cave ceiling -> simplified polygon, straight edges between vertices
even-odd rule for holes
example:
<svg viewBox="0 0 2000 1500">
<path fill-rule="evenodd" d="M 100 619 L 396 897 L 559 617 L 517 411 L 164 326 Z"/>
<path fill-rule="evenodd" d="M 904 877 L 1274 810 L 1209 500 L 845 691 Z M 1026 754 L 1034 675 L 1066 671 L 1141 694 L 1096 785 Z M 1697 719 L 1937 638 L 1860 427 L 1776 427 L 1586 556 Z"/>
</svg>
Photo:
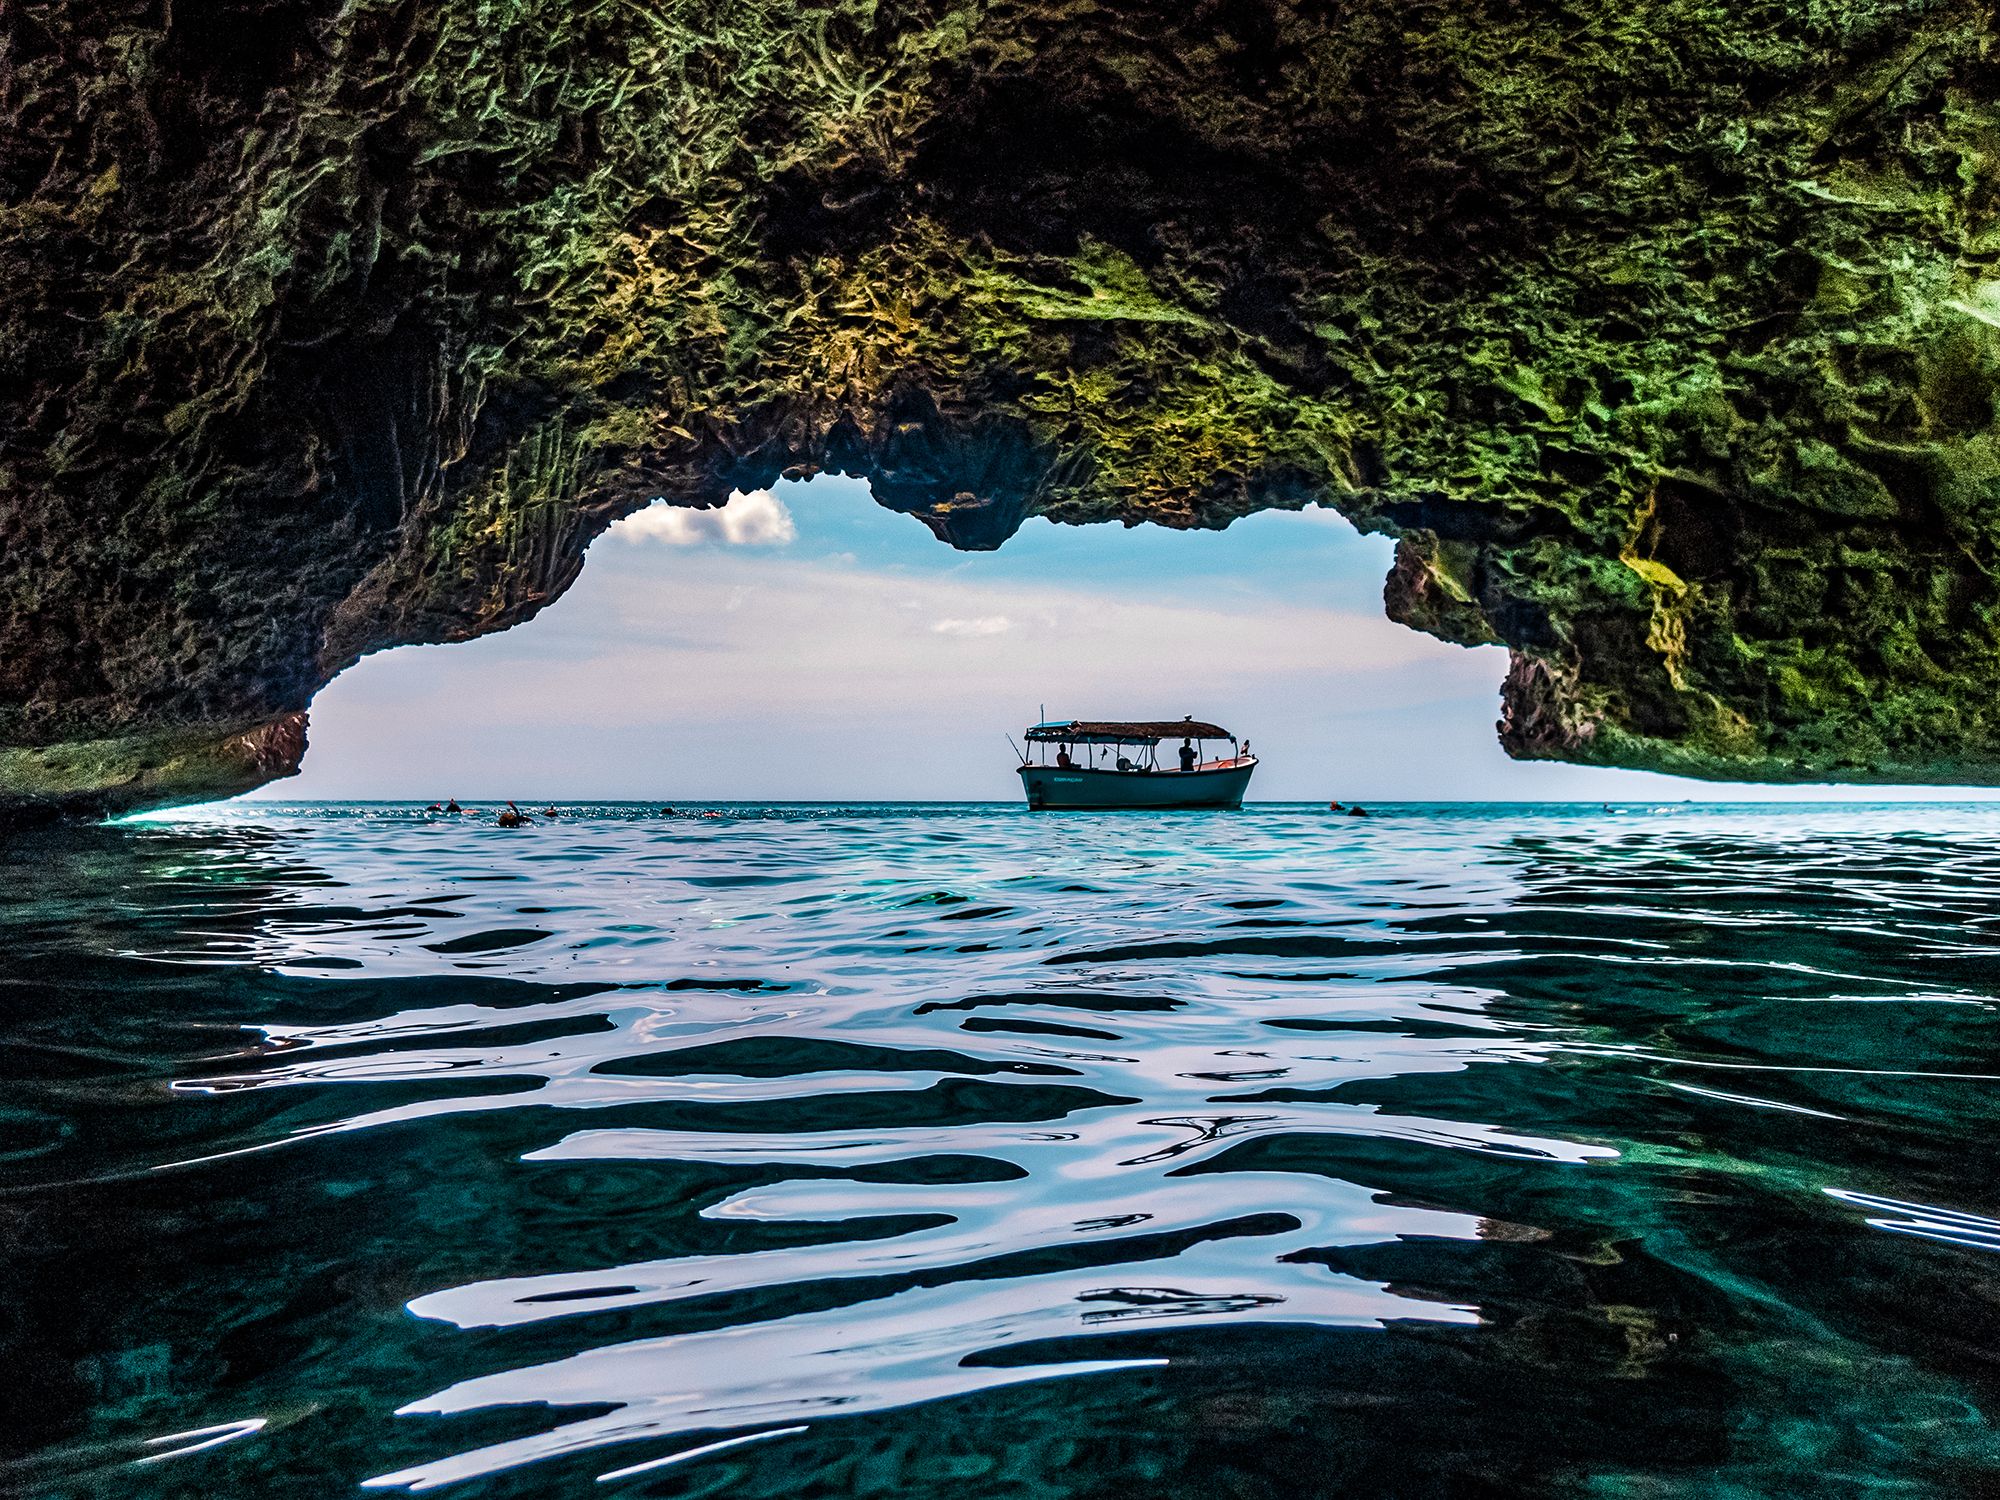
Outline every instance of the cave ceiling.
<svg viewBox="0 0 2000 1500">
<path fill-rule="evenodd" d="M 1510 754 L 1750 780 L 2000 782 L 2000 51 L 1991 7 L 1912 0 L 1220 0 L 689 0 L 21 0 L 0 10 L 0 814 L 113 811 L 240 790 L 296 767 L 312 693 L 364 653 L 405 642 L 461 640 L 525 620 L 574 580 L 591 537 L 651 498 L 704 507 L 788 473 L 849 472 L 959 548 L 997 547 L 1027 518 L 1214 528 L 1255 510 L 1323 503 L 1398 542 L 1388 613 L 1448 640 L 1510 647 L 1499 732 Z"/>
</svg>

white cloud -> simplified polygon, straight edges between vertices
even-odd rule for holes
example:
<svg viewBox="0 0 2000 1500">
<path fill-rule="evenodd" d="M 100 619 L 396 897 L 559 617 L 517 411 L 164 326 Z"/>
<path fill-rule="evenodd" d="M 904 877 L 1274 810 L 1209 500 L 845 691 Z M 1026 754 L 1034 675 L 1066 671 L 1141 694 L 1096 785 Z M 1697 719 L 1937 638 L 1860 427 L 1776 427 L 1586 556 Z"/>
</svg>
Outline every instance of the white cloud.
<svg viewBox="0 0 2000 1500">
<path fill-rule="evenodd" d="M 947 618 L 939 620 L 931 628 L 937 634 L 966 637 L 977 637 L 998 635 L 1013 628 L 1013 621 L 1005 615 L 991 615 L 972 618 Z"/>
<path fill-rule="evenodd" d="M 706 510 L 674 506 L 660 501 L 615 523 L 607 534 L 634 546 L 657 542 L 676 547 L 696 546 L 718 541 L 733 546 L 783 546 L 796 539 L 796 526 L 788 510 L 770 490 L 762 489 L 749 492 L 733 492 L 724 507 Z"/>
<path fill-rule="evenodd" d="M 1250 723 L 1242 705 L 1262 697 L 1347 712 L 1429 701 L 1472 687 L 1486 715 L 1502 669 L 1487 655 L 1449 647 L 1393 624 L 1379 613 L 1225 598 L 1195 605 L 1074 585 L 986 581 L 970 576 L 930 578 L 731 550 L 661 586 L 658 570 L 622 553 L 587 566 L 577 587 L 526 635 L 567 653 L 532 675 L 519 670 L 509 634 L 441 650 L 425 692 L 449 695 L 461 724 L 559 723 L 567 734 L 649 724 L 676 732 L 729 723 L 752 737 L 801 733 L 825 738 L 850 719 L 879 725 L 885 715 L 947 725 L 1010 723 L 1045 699 L 1053 712 L 1172 718 L 1188 712 Z M 449 688 L 434 674 L 452 671 Z"/>
</svg>

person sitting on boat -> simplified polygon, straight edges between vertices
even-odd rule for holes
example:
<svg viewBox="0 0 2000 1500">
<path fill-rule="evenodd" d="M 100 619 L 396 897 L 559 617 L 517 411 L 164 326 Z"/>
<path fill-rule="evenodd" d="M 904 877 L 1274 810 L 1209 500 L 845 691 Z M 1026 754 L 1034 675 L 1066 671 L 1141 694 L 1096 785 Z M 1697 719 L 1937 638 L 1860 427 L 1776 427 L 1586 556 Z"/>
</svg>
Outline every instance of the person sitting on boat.
<svg viewBox="0 0 2000 1500">
<path fill-rule="evenodd" d="M 1196 767 L 1198 756 L 1190 740 L 1184 740 L 1179 752 L 1180 769 L 1184 773 L 1192 772 Z"/>
<path fill-rule="evenodd" d="M 1059 768 L 1067 770 L 1074 769 L 1074 763 L 1068 745 L 1060 745 L 1058 753 L 1056 763 Z"/>
</svg>

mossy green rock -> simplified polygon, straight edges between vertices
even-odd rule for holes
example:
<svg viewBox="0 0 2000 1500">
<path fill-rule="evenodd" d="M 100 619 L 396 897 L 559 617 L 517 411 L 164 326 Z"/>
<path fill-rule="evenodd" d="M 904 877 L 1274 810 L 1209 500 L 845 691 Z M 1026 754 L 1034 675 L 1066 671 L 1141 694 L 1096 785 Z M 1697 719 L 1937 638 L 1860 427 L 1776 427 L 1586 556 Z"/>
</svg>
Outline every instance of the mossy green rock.
<svg viewBox="0 0 2000 1500">
<path fill-rule="evenodd" d="M 1510 753 L 1756 779 L 2000 781 L 2000 50 L 1990 7 L 1909 0 L 928 0 L 704 0 L 618 6 L 526 0 L 22 0 L 0 22 L 0 806 L 88 812 L 207 794 L 281 773 L 310 695 L 367 650 L 505 628 L 561 592 L 601 527 L 654 495 L 701 506 L 789 471 L 845 470 L 958 546 L 997 546 L 1025 517 L 1215 527 L 1256 509 L 1322 501 L 1401 541 L 1389 612 L 1450 639 L 1510 645 L 1502 738 Z M 177 746 L 121 759 L 102 745 Z"/>
</svg>

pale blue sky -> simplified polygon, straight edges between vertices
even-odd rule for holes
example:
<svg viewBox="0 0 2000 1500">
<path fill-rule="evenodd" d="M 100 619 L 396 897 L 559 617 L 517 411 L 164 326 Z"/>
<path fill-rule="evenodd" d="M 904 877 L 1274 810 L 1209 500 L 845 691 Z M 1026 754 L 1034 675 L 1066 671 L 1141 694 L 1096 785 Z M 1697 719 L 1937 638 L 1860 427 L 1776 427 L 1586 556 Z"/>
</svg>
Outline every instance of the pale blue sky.
<svg viewBox="0 0 2000 1500">
<path fill-rule="evenodd" d="M 620 524 L 594 545 L 579 583 L 530 624 L 471 643 L 383 652 L 345 673 L 314 701 L 304 774 L 263 791 L 264 798 L 651 800 L 1014 799 L 1019 791 L 1007 742 L 1045 706 L 1050 717 L 1210 718 L 1251 739 L 1262 760 L 1252 799 L 1576 800 L 1933 795 L 1937 792 L 1729 787 L 1645 774 L 1509 761 L 1494 741 L 1504 651 L 1454 647 L 1388 623 L 1380 600 L 1392 547 L 1324 511 L 1253 516 L 1218 534 L 1031 522 L 997 554 L 954 553 L 913 520 L 876 507 L 861 481 L 824 477 L 733 502 L 727 513 L 651 510 Z"/>
</svg>

